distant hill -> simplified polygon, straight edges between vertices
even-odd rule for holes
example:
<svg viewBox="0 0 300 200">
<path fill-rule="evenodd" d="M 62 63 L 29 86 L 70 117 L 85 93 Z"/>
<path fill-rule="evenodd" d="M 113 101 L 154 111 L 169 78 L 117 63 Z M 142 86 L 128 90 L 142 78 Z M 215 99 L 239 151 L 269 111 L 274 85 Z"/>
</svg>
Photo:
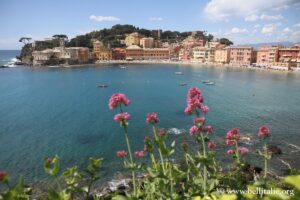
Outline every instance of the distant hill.
<svg viewBox="0 0 300 200">
<path fill-rule="evenodd" d="M 250 44 L 236 45 L 239 46 L 251 46 L 256 49 L 257 49 L 263 46 L 279 45 L 282 45 L 288 47 L 292 46 L 296 44 L 299 44 L 300 42 L 300 41 L 296 43 L 287 41 L 285 42 L 280 42 L 264 43 L 258 43 Z"/>
</svg>

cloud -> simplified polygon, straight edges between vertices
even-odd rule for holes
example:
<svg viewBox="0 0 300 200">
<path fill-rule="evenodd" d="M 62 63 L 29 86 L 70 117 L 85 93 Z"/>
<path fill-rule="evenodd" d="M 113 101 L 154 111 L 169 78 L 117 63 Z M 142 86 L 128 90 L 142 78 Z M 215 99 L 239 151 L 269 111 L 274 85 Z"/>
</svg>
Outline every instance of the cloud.
<svg viewBox="0 0 300 200">
<path fill-rule="evenodd" d="M 150 21 L 162 21 L 164 19 L 160 17 L 151 17 L 147 19 Z"/>
<path fill-rule="evenodd" d="M 248 32 L 248 30 L 244 28 L 241 28 L 236 27 L 232 28 L 229 32 L 228 30 L 224 35 L 239 34 L 243 34 Z"/>
<path fill-rule="evenodd" d="M 300 27 L 300 23 L 298 23 L 296 24 L 292 25 L 295 27 Z"/>
<path fill-rule="evenodd" d="M 278 20 L 283 19 L 283 16 L 281 15 L 268 15 L 262 14 L 260 17 L 261 20 Z"/>
<path fill-rule="evenodd" d="M 259 18 L 259 16 L 255 14 L 253 14 L 245 17 L 245 21 L 257 21 Z"/>
<path fill-rule="evenodd" d="M 255 26 L 254 24 L 254 28 L 258 28 L 262 26 L 260 24 L 256 24 Z"/>
<path fill-rule="evenodd" d="M 272 33 L 276 30 L 277 25 L 275 24 L 266 24 L 268 25 L 264 25 L 261 31 L 263 34 L 268 34 L 268 35 Z"/>
<path fill-rule="evenodd" d="M 219 21 L 217 20 L 226 21 L 233 17 L 248 17 L 252 15 L 248 20 L 254 19 L 257 17 L 253 16 L 256 15 L 258 16 L 265 12 L 272 11 L 276 11 L 289 8 L 298 4 L 299 4 L 299 0 L 268 0 L 268 2 L 261 0 L 251 0 L 247 1 L 235 0 L 210 0 L 206 5 L 204 9 L 204 13 L 208 16 L 207 17 L 214 21 Z M 262 18 L 266 18 L 265 16 Z"/>
<path fill-rule="evenodd" d="M 292 31 L 290 28 L 287 27 L 284 29 L 283 30 L 284 33 L 288 33 Z"/>
<path fill-rule="evenodd" d="M 117 17 L 113 16 L 102 16 L 90 15 L 89 19 L 92 20 L 99 22 L 110 21 L 118 21 L 121 20 Z"/>
</svg>

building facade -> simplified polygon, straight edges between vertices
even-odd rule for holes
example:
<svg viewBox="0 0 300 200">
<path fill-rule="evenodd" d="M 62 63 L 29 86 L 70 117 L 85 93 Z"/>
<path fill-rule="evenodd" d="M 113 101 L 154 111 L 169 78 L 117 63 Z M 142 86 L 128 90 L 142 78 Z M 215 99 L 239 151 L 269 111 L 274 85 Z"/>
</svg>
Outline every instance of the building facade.
<svg viewBox="0 0 300 200">
<path fill-rule="evenodd" d="M 136 45 L 140 45 L 140 40 L 142 37 L 139 33 L 135 32 L 133 33 L 132 33 L 126 36 L 125 41 L 124 41 L 126 45 L 127 46 Z"/>
<path fill-rule="evenodd" d="M 144 48 L 153 48 L 154 46 L 154 38 L 150 37 L 146 38 L 141 38 L 140 41 L 140 46 Z"/>
<path fill-rule="evenodd" d="M 231 47 L 230 50 L 230 64 L 245 65 L 249 65 L 255 62 L 256 58 L 256 53 L 253 49 L 252 47 Z"/>
<path fill-rule="evenodd" d="M 225 48 L 223 49 L 216 49 L 215 52 L 215 62 L 219 63 L 223 63 L 224 64 L 229 63 L 230 59 L 230 50 L 229 48 Z"/>
<path fill-rule="evenodd" d="M 163 60 L 170 59 L 170 52 L 169 48 L 145 48 L 144 50 L 143 48 L 144 58 L 146 60 L 158 60 L 165 59 Z"/>
<path fill-rule="evenodd" d="M 122 48 L 116 48 L 112 49 L 112 59 L 115 60 L 125 60 L 126 58 L 126 50 Z"/>
</svg>

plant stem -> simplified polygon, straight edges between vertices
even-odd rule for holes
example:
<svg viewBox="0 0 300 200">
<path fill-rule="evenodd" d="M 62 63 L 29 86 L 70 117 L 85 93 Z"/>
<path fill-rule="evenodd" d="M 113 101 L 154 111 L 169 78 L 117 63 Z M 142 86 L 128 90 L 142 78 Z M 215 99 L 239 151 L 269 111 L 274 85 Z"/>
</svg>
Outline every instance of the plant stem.
<svg viewBox="0 0 300 200">
<path fill-rule="evenodd" d="M 203 190 L 205 194 L 206 192 L 207 173 L 206 163 L 204 163 L 204 177 Z M 200 133 L 202 142 L 203 151 L 203 155 L 206 160 L 206 150 L 204 138 L 202 133 Z"/>
<path fill-rule="evenodd" d="M 237 164 L 239 167 L 240 163 L 240 158 L 238 145 L 237 140 L 235 144 L 236 149 L 235 153 L 237 158 L 236 157 L 237 161 Z"/>
<path fill-rule="evenodd" d="M 160 158 L 161 160 L 163 172 L 165 175 L 165 169 L 163 156 L 159 145 L 158 144 L 158 149 Z M 158 136 L 157 135 L 155 126 L 153 126 L 153 130 L 154 136 L 156 141 L 158 141 Z"/>
<path fill-rule="evenodd" d="M 267 175 L 267 166 L 268 162 L 267 158 L 268 154 L 267 156 L 268 152 L 267 151 L 267 146 L 265 143 L 264 148 L 264 155 L 265 153 L 264 158 L 264 179 L 266 179 Z"/>
<path fill-rule="evenodd" d="M 125 137 L 126 141 L 129 154 L 131 165 L 135 164 L 133 163 L 133 159 L 131 149 L 130 143 L 128 137 L 127 128 L 128 127 L 124 126 L 125 133 Z M 133 184 L 134 194 L 136 194 L 136 186 L 135 173 L 133 169 L 132 171 L 132 176 Z"/>
</svg>

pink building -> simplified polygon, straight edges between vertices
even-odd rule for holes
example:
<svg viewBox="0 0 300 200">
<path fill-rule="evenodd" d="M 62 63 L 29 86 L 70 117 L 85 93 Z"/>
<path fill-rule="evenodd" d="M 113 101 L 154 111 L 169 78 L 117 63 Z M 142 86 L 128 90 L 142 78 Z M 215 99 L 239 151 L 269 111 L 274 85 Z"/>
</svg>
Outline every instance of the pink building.
<svg viewBox="0 0 300 200">
<path fill-rule="evenodd" d="M 231 64 L 244 65 L 249 65 L 255 62 L 256 58 L 256 51 L 254 51 L 252 47 L 230 47 L 230 62 Z"/>
<path fill-rule="evenodd" d="M 278 62 L 278 51 L 279 47 L 277 46 L 265 46 L 267 47 L 262 47 L 258 50 L 257 55 L 257 65 L 263 66 L 267 66 L 272 65 L 276 62 Z"/>
</svg>

